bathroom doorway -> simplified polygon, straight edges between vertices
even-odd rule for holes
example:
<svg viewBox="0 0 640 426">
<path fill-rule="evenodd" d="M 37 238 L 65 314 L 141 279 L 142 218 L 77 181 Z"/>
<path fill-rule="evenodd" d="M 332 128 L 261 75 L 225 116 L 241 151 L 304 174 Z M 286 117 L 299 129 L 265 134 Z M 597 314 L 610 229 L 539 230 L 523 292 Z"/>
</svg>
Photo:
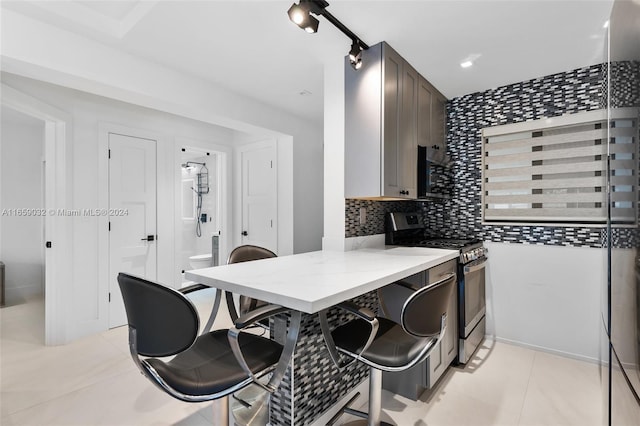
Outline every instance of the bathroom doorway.
<svg viewBox="0 0 640 426">
<path fill-rule="evenodd" d="M 225 189 L 227 152 L 191 146 L 181 146 L 179 153 L 179 183 L 176 187 L 176 202 L 177 206 L 176 223 L 176 286 L 181 287 L 189 282 L 184 278 L 184 271 L 217 265 L 226 263 L 225 235 L 226 211 L 226 193 Z"/>
</svg>

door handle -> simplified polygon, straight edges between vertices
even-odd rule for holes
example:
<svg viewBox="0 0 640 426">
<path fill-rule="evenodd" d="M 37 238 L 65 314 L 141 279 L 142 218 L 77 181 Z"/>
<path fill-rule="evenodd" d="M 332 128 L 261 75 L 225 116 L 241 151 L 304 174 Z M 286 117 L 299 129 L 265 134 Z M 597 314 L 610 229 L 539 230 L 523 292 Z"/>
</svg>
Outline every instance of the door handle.
<svg viewBox="0 0 640 426">
<path fill-rule="evenodd" d="M 246 231 L 242 231 L 241 235 L 244 236 L 248 236 L 248 232 Z"/>
<path fill-rule="evenodd" d="M 142 238 L 141 241 L 148 241 L 150 242 L 155 240 L 155 236 L 153 235 L 149 235 L 145 238 Z"/>
</svg>

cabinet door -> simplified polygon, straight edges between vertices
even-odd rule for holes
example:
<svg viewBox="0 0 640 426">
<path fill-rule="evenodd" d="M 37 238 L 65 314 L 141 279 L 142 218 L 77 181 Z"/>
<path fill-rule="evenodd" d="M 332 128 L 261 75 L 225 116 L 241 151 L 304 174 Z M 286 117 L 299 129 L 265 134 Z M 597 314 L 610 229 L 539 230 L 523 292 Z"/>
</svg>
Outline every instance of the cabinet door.
<svg viewBox="0 0 640 426">
<path fill-rule="evenodd" d="M 428 359 L 428 373 L 427 382 L 428 388 L 432 388 L 448 367 L 456 356 L 457 352 L 457 341 L 458 337 L 457 326 L 457 291 L 454 283 L 454 287 L 447 310 L 446 332 L 443 339 L 437 347 L 433 349 Z M 427 273 L 426 282 L 430 284 L 437 281 L 447 274 L 457 271 L 457 260 L 450 260 L 450 261 L 429 269 Z"/>
<path fill-rule="evenodd" d="M 446 98 L 439 93 L 436 93 L 432 100 L 431 119 L 431 144 L 426 146 L 431 146 L 435 145 L 439 147 L 439 149 L 446 151 Z"/>
<path fill-rule="evenodd" d="M 445 360 L 445 364 L 448 366 L 453 362 L 457 355 L 458 351 L 458 312 L 457 289 L 455 288 L 451 298 L 447 313 L 447 330 L 442 342 L 442 355 Z"/>
<path fill-rule="evenodd" d="M 419 75 L 415 69 L 405 62 L 403 67 L 402 82 L 401 123 L 400 130 L 399 161 L 400 182 L 401 196 L 408 198 L 416 198 L 417 194 L 417 119 L 418 97 L 418 85 Z"/>
<path fill-rule="evenodd" d="M 432 388 L 436 383 L 452 362 L 456 358 L 458 345 L 457 332 L 457 299 L 454 295 L 451 299 L 447 313 L 446 330 L 444 338 L 436 348 L 434 348 L 428 359 L 428 370 L 427 387 Z"/>
<path fill-rule="evenodd" d="M 417 160 L 417 105 L 418 73 L 396 52 L 390 48 L 384 48 L 384 93 L 383 150 L 384 154 L 383 163 L 383 195 L 387 197 L 415 199 L 417 195 L 417 180 L 416 176 Z"/>
<path fill-rule="evenodd" d="M 430 147 L 434 144 L 431 142 L 432 122 L 432 112 L 433 92 L 433 88 L 427 80 L 422 77 L 419 78 L 418 94 L 417 133 L 417 145 L 426 147 Z"/>
<path fill-rule="evenodd" d="M 400 175 L 401 159 L 399 155 L 400 147 L 400 116 L 401 112 L 403 60 L 395 51 L 386 47 L 383 51 L 384 68 L 383 85 L 384 94 L 383 99 L 383 139 L 382 143 L 383 155 L 382 195 L 392 197 L 399 197 L 401 189 Z"/>
<path fill-rule="evenodd" d="M 417 145 L 438 149 L 446 150 L 446 105 L 447 99 L 423 77 L 419 76 L 418 94 L 417 131 Z"/>
<path fill-rule="evenodd" d="M 438 346 L 434 348 L 429 356 L 427 363 L 428 367 L 427 388 L 430 389 L 435 385 L 437 381 L 446 369 L 447 364 L 445 362 L 442 352 L 442 341 Z"/>
</svg>

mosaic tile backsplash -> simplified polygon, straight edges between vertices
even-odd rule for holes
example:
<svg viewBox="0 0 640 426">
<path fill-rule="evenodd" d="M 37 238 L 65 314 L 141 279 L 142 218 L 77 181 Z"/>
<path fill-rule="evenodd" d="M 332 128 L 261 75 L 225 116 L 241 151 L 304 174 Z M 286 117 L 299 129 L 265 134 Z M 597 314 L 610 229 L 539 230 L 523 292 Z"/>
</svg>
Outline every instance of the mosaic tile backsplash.
<svg viewBox="0 0 640 426">
<path fill-rule="evenodd" d="M 554 245 L 601 247 L 606 236 L 604 229 L 591 227 L 558 227 L 533 225 L 482 225 L 481 220 L 481 128 L 600 109 L 606 105 L 606 65 L 601 64 L 543 77 L 452 99 L 447 106 L 447 151 L 453 162 L 454 186 L 451 200 L 410 201 L 394 202 L 347 200 L 345 209 L 346 237 L 370 235 L 384 233 L 385 213 L 391 211 L 421 211 L 432 236 L 459 237 L 474 237 L 489 241 Z M 612 97 L 611 102 L 613 107 L 640 106 L 640 62 L 612 63 Z M 638 240 L 638 231 L 634 228 L 613 229 L 612 241 L 616 247 L 636 247 Z M 367 223 L 359 225 L 359 211 L 361 207 L 367 208 Z"/>
</svg>

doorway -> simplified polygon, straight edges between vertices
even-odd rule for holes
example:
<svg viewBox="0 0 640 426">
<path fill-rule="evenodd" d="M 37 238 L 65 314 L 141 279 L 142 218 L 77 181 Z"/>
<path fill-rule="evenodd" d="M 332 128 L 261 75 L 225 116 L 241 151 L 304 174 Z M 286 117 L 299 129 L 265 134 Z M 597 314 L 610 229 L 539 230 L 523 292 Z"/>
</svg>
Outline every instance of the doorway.
<svg viewBox="0 0 640 426">
<path fill-rule="evenodd" d="M 252 143 L 238 148 L 238 156 L 241 194 L 240 205 L 241 212 L 240 235 L 240 244 L 249 244 L 264 247 L 278 254 L 278 232 L 277 211 L 278 201 L 276 147 L 276 140 L 266 140 L 260 142 Z"/>
<path fill-rule="evenodd" d="M 218 265 L 226 263 L 226 243 L 227 239 L 226 224 L 227 211 L 230 203 L 226 200 L 227 164 L 228 153 L 221 150 L 221 146 L 188 140 L 178 140 L 176 161 L 177 178 L 176 193 L 176 209 L 175 282 L 177 287 L 190 284 L 184 277 L 184 272 L 191 269 Z"/>
<path fill-rule="evenodd" d="M 157 242 L 156 141 L 148 139 L 114 133 L 108 133 L 109 149 L 109 314 L 109 328 L 117 327 L 126 324 L 126 314 L 122 297 L 117 281 L 117 273 L 124 272 L 155 281 L 157 273 Z"/>
<path fill-rule="evenodd" d="M 0 212 L 0 257 L 5 269 L 4 281 L 2 285 L 2 298 L 4 305 L 14 310 L 19 309 L 28 317 L 25 322 L 30 324 L 30 329 L 26 332 L 44 344 L 44 326 L 45 266 L 44 231 L 46 214 L 44 198 L 45 170 L 44 155 L 45 143 L 44 139 L 45 121 L 2 105 L 1 117 L 2 141 L 0 148 Z"/>
<path fill-rule="evenodd" d="M 70 156 L 69 144 L 67 140 L 67 128 L 71 120 L 68 114 L 52 106 L 3 84 L 2 85 L 2 107 L 18 112 L 31 119 L 43 123 L 43 142 L 42 155 L 36 168 L 40 174 L 40 185 L 44 192 L 38 197 L 45 197 L 40 212 L 42 226 L 36 225 L 41 236 L 39 249 L 35 250 L 42 254 L 44 287 L 44 345 L 58 345 L 66 343 L 68 339 L 67 321 L 64 307 L 71 284 L 70 274 L 71 264 L 69 224 L 63 212 L 67 209 L 67 195 L 70 191 L 69 184 L 69 172 L 65 166 Z M 39 212 L 31 209 L 32 213 Z M 0 242 L 5 236 L 1 235 Z"/>
</svg>

